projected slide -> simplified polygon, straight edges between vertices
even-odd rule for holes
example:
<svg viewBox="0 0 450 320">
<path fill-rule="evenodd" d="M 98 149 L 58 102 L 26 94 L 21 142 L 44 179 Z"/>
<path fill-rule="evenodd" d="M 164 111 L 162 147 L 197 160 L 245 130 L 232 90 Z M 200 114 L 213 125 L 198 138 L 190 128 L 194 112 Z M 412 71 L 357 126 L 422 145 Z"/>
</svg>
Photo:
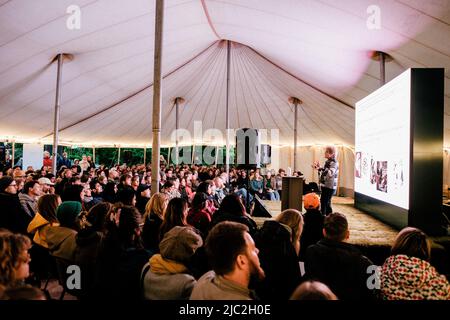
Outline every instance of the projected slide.
<svg viewBox="0 0 450 320">
<path fill-rule="evenodd" d="M 356 103 L 355 152 L 355 191 L 368 196 L 394 205 L 409 210 L 409 179 L 410 157 L 410 89 L 411 70 L 408 70 L 362 100 Z"/>
</svg>

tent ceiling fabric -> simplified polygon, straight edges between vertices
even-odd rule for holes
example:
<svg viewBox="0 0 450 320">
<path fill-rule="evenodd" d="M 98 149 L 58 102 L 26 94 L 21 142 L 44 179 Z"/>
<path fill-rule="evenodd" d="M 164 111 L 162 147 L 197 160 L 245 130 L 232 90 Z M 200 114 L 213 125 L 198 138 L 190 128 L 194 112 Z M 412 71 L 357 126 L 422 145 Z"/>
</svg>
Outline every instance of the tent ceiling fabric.
<svg viewBox="0 0 450 320">
<path fill-rule="evenodd" d="M 304 145 L 334 143 L 352 146 L 354 142 L 354 103 L 379 87 L 379 65 L 369 57 L 373 50 L 387 51 L 395 60 L 386 64 L 386 79 L 390 80 L 409 67 L 446 67 L 445 106 L 445 146 L 450 145 L 450 25 L 450 0 L 424 2 L 417 0 L 379 1 L 381 30 L 369 30 L 366 25 L 369 15 L 366 10 L 374 1 L 364 0 L 273 1 L 265 0 L 166 0 L 163 60 L 163 76 L 162 144 L 172 144 L 171 134 L 175 127 L 174 97 L 181 96 L 186 100 L 180 108 L 180 127 L 189 130 L 191 137 L 185 136 L 184 143 L 198 142 L 194 134 L 194 123 L 201 120 L 203 133 L 210 128 L 225 129 L 226 68 L 227 59 L 225 38 L 231 40 L 230 91 L 230 123 L 232 128 L 249 127 L 265 129 L 279 129 L 279 144 L 293 144 L 293 108 L 288 102 L 289 96 L 296 96 L 304 102 L 299 107 L 299 143 Z M 50 62 L 60 51 L 74 54 L 74 60 L 64 64 L 60 128 L 60 142 L 74 144 L 140 146 L 151 145 L 151 130 L 154 29 L 154 0 L 76 0 L 81 10 L 81 30 L 69 30 L 66 26 L 68 7 L 73 4 L 73 0 L 0 1 L 0 137 L 24 141 L 32 140 L 51 141 L 57 64 Z M 223 143 L 223 139 L 212 134 L 206 142 Z"/>
</svg>

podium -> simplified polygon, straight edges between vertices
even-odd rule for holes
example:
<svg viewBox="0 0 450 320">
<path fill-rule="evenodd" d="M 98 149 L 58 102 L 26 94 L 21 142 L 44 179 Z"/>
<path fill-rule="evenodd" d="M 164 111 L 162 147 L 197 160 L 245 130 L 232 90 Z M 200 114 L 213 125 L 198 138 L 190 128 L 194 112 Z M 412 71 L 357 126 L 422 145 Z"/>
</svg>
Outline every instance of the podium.
<svg viewBox="0 0 450 320">
<path fill-rule="evenodd" d="M 282 199 L 281 210 L 283 211 L 287 209 L 294 209 L 302 211 L 302 201 L 303 191 L 304 179 L 300 177 L 282 177 Z"/>
</svg>

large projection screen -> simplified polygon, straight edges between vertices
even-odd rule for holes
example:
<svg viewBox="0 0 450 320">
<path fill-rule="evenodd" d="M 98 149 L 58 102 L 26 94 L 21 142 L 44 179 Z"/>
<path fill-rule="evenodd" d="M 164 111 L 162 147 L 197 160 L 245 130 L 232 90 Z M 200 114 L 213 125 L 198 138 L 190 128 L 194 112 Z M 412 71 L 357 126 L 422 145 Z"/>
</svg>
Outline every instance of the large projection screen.
<svg viewBox="0 0 450 320">
<path fill-rule="evenodd" d="M 411 69 L 402 74 L 362 100 L 356 103 L 355 148 L 355 191 L 368 196 L 407 210 L 409 209 L 409 181 L 410 159 L 410 97 Z"/>
<path fill-rule="evenodd" d="M 408 225 L 419 228 L 431 235 L 441 235 L 447 232 L 442 215 L 443 126 L 444 104 L 444 68 L 413 68 L 406 71 L 360 101 L 355 104 L 355 206 L 400 229 Z"/>
</svg>

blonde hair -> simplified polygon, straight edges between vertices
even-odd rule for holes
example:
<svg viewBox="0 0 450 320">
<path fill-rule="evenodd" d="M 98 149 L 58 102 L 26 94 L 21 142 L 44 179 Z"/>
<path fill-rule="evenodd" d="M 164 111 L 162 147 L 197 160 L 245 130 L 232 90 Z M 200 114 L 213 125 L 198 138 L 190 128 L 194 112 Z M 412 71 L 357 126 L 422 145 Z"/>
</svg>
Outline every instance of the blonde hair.
<svg viewBox="0 0 450 320">
<path fill-rule="evenodd" d="M 145 212 L 143 218 L 144 222 L 152 212 L 162 218 L 164 217 L 164 213 L 168 203 L 168 198 L 167 194 L 163 193 L 155 193 L 147 203 L 145 208 Z"/>
<path fill-rule="evenodd" d="M 304 222 L 303 221 L 303 217 L 300 211 L 293 209 L 286 209 L 278 215 L 274 220 L 278 222 L 288 226 L 291 230 L 291 240 L 293 243 L 299 239 L 303 228 L 302 227 Z"/>
</svg>

